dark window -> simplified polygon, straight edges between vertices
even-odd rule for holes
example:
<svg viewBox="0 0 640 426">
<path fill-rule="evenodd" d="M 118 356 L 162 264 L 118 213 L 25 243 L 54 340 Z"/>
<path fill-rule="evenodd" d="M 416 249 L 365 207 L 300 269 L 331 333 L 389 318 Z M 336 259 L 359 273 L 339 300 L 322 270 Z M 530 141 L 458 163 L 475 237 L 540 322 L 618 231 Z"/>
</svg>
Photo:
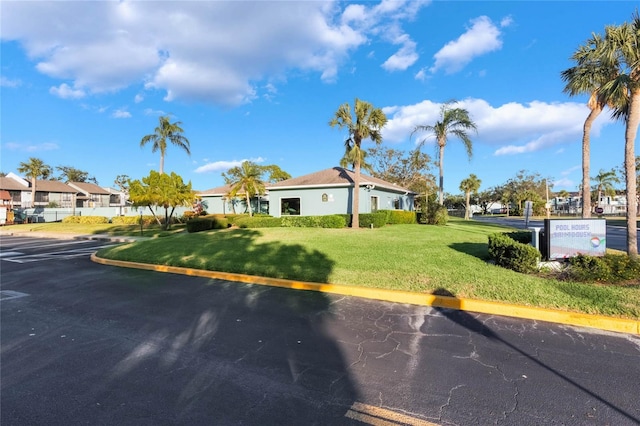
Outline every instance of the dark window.
<svg viewBox="0 0 640 426">
<path fill-rule="evenodd" d="M 372 213 L 377 211 L 379 207 L 379 203 L 378 198 L 377 196 L 371 196 L 371 211 Z"/>
<path fill-rule="evenodd" d="M 300 198 L 282 198 L 281 201 L 281 215 L 300 215 Z"/>
</svg>

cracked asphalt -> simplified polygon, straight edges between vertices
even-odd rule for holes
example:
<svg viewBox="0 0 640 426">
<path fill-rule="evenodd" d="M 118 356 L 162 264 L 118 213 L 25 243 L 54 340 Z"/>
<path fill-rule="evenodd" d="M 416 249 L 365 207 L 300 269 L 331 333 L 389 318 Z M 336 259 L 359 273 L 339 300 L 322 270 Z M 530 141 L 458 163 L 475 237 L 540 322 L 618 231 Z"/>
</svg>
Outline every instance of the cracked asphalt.
<svg viewBox="0 0 640 426">
<path fill-rule="evenodd" d="M 467 312 L 391 303 L 99 265 L 83 257 L 26 264 L 2 262 L 0 288 L 7 297 L 0 305 L 1 366 L 0 421 L 3 425 L 147 424 L 232 425 L 301 424 L 308 425 L 381 424 L 382 418 L 350 416 L 356 406 L 375 407 L 405 416 L 394 424 L 485 425 L 640 425 L 640 337 Z"/>
</svg>

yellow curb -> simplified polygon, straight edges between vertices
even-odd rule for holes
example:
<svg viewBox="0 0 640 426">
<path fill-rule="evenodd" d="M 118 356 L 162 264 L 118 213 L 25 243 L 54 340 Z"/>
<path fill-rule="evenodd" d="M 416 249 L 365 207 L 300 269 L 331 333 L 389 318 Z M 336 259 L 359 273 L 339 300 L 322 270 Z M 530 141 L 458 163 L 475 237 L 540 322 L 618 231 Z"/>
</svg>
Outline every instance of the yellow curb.
<svg viewBox="0 0 640 426">
<path fill-rule="evenodd" d="M 213 271 L 171 266 L 147 264 L 135 262 L 113 260 L 97 257 L 94 252 L 91 256 L 92 261 L 105 265 L 140 269 L 239 282 L 251 284 L 266 285 L 291 289 L 322 292 L 404 304 L 439 307 L 481 313 L 557 323 L 575 326 L 587 327 L 616 332 L 640 335 L 640 320 L 625 319 L 540 308 L 529 307 L 498 302 L 484 301 L 421 293 L 332 284 L 317 283 Z"/>
</svg>

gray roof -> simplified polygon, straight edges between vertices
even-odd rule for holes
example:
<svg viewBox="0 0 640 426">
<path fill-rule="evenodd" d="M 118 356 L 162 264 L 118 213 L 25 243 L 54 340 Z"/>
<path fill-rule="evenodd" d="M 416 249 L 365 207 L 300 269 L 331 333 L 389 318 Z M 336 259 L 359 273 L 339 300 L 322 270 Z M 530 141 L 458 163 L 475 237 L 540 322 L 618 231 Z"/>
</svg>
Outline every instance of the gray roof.
<svg viewBox="0 0 640 426">
<path fill-rule="evenodd" d="M 267 185 L 267 190 L 271 190 L 307 187 L 307 188 L 320 187 L 354 186 L 355 172 L 339 167 L 334 167 L 328 169 L 302 176 L 285 180 L 274 184 Z M 413 191 L 385 181 L 381 179 L 369 176 L 361 173 L 360 186 L 372 185 L 399 192 L 406 192 L 413 193 Z"/>
</svg>

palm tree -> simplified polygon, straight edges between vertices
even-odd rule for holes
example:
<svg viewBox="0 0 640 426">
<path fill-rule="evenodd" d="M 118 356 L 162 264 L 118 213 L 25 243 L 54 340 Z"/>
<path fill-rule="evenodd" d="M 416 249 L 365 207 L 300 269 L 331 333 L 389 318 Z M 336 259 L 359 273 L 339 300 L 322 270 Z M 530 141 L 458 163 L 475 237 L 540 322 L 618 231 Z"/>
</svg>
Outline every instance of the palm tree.
<svg viewBox="0 0 640 426">
<path fill-rule="evenodd" d="M 245 161 L 240 165 L 227 170 L 227 174 L 223 173 L 223 177 L 226 183 L 232 187 L 227 195 L 227 198 L 234 198 L 240 195 L 244 195 L 246 200 L 247 205 L 250 217 L 252 215 L 251 198 L 260 194 L 264 194 L 265 190 L 265 185 L 261 178 L 264 170 L 261 166 L 249 161 Z"/>
<path fill-rule="evenodd" d="M 465 211 L 465 215 L 464 219 L 469 221 L 470 217 L 470 208 L 471 210 L 470 201 L 470 197 L 472 193 L 476 194 L 481 184 L 481 180 L 474 174 L 470 174 L 468 178 L 462 180 L 459 187 L 461 190 L 465 192 L 465 198 L 466 204 Z"/>
<path fill-rule="evenodd" d="M 624 161 L 627 207 L 627 254 L 635 259 L 638 255 L 637 228 L 637 185 L 635 167 L 635 141 L 640 121 L 640 48 L 640 16 L 636 10 L 631 23 L 625 23 L 619 26 L 606 26 L 605 31 L 605 38 L 597 53 L 604 67 L 615 67 L 618 71 L 616 76 L 604 85 L 601 89 L 605 98 L 615 100 L 614 118 L 624 119 L 626 124 L 625 135 L 625 154 Z"/>
<path fill-rule="evenodd" d="M 17 170 L 18 172 L 23 174 L 31 180 L 31 207 L 35 207 L 36 182 L 38 178 L 46 179 L 50 177 L 53 171 L 53 169 L 39 158 L 31 157 L 28 162 L 21 162 Z"/>
<path fill-rule="evenodd" d="M 589 177 L 590 173 L 590 132 L 593 123 L 607 105 L 613 108 L 613 99 L 607 99 L 601 90 L 602 86 L 608 82 L 617 75 L 617 66 L 605 66 L 598 56 L 598 52 L 602 49 L 604 41 L 601 35 L 594 33 L 589 40 L 578 48 L 571 58 L 577 65 L 562 72 L 560 77 L 567 83 L 563 91 L 571 96 L 589 94 L 587 105 L 590 111 L 583 125 L 582 150 L 582 182 L 583 194 L 590 194 L 591 190 Z M 591 218 L 591 202 L 590 197 L 585 197 L 583 201 L 582 218 Z"/>
<path fill-rule="evenodd" d="M 387 117 L 380 108 L 375 108 L 372 104 L 355 98 L 354 109 L 355 116 L 352 117 L 350 105 L 347 103 L 342 104 L 335 113 L 334 118 L 328 123 L 332 127 L 345 128 L 349 131 L 349 136 L 345 143 L 347 150 L 345 156 L 347 160 L 352 162 L 354 166 L 354 186 L 352 202 L 352 228 L 359 228 L 359 200 L 361 167 L 364 157 L 361 146 L 363 140 L 370 139 L 378 145 L 382 142 L 381 130 L 387 122 Z"/>
<path fill-rule="evenodd" d="M 181 122 L 170 123 L 170 116 L 159 116 L 159 125 L 155 128 L 154 133 L 144 136 L 140 142 L 140 146 L 143 147 L 150 142 L 152 143 L 152 152 L 154 153 L 160 150 L 160 160 L 159 173 L 163 175 L 164 161 L 167 145 L 167 140 L 176 146 L 180 147 L 190 155 L 190 144 L 187 138 L 181 134 L 185 131 L 181 127 Z"/>
<path fill-rule="evenodd" d="M 596 200 L 596 204 L 599 206 L 603 191 L 607 195 L 611 195 L 615 194 L 614 183 L 619 183 L 620 181 L 616 174 L 617 173 L 613 170 L 606 172 L 601 169 L 598 175 L 592 178 L 592 179 L 596 185 L 597 196 Z"/>
<path fill-rule="evenodd" d="M 478 131 L 476 125 L 471 119 L 467 110 L 462 108 L 455 108 L 451 107 L 458 101 L 449 101 L 442 105 L 440 113 L 441 120 L 432 125 L 417 125 L 413 131 L 412 135 L 417 132 L 426 132 L 435 136 L 437 140 L 439 168 L 439 204 L 443 206 L 444 198 L 444 150 L 450 134 L 462 140 L 470 160 L 472 156 L 472 142 L 469 137 L 468 130 Z M 420 142 L 420 147 L 426 142 L 426 138 Z"/>
<path fill-rule="evenodd" d="M 356 162 L 355 155 L 360 154 L 359 160 L 361 169 L 373 174 L 374 172 L 372 165 L 368 163 L 366 157 L 368 156 L 368 152 L 365 150 L 361 150 L 353 149 L 352 145 L 352 141 L 348 139 L 345 143 L 345 153 L 343 157 L 340 161 L 339 166 L 345 168 L 355 168 Z"/>
</svg>

